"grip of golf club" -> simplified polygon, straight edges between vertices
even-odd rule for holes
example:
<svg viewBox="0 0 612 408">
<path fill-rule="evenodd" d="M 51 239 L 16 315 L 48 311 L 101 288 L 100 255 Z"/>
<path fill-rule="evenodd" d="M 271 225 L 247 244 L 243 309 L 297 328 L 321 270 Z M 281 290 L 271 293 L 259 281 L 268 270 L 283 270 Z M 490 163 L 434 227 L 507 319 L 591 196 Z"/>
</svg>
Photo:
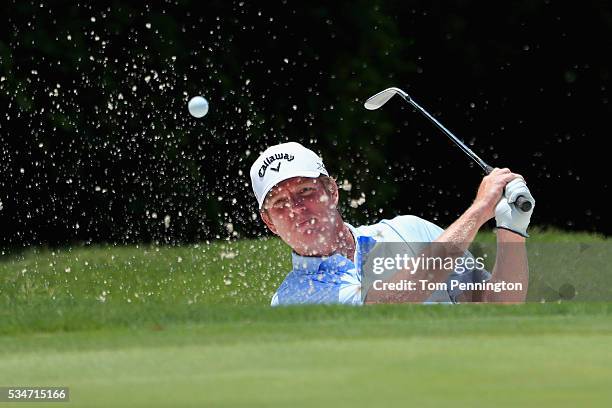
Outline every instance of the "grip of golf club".
<svg viewBox="0 0 612 408">
<path fill-rule="evenodd" d="M 532 209 L 533 205 L 533 204 L 529 199 L 524 197 L 525 196 L 519 196 L 514 203 L 516 207 L 520 210 L 524 212 L 528 212 Z M 488 165 L 485 165 L 485 171 L 487 175 L 491 173 L 492 172 L 494 168 Z"/>
<path fill-rule="evenodd" d="M 528 212 L 532 209 L 533 203 L 528 199 L 523 196 L 519 196 L 516 200 L 514 204 L 515 204 L 517 208 L 524 212 Z"/>
</svg>

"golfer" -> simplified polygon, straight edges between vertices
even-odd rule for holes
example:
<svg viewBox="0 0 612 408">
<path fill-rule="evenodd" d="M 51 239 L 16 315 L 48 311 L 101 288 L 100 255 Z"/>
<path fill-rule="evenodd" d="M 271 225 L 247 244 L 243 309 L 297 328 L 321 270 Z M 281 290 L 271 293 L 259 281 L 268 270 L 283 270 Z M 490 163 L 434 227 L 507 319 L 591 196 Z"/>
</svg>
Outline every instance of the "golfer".
<svg viewBox="0 0 612 408">
<path fill-rule="evenodd" d="M 252 187 L 259 206 L 260 216 L 271 232 L 279 236 L 292 250 L 292 269 L 271 299 L 272 306 L 295 304 L 330 303 L 350 304 L 404 302 L 428 303 L 433 302 L 455 303 L 475 301 L 488 302 L 524 302 L 526 295 L 528 280 L 528 267 L 525 241 L 533 208 L 528 212 L 520 212 L 512 204 L 518 195 L 528 197 L 535 203 L 522 177 L 506 168 L 497 168 L 483 178 L 473 202 L 459 218 L 444 230 L 432 223 L 413 215 L 403 215 L 371 225 L 356 227 L 344 222 L 338 210 L 339 190 L 335 180 L 329 176 L 321 158 L 311 150 L 294 141 L 269 147 L 259 156 L 250 169 Z M 456 287 L 447 289 L 388 291 L 362 288 L 364 256 L 378 243 L 398 242 L 407 244 L 421 242 L 445 243 L 469 254 L 467 250 L 481 226 L 494 217 L 496 221 L 497 253 L 492 273 L 477 267 L 460 271 L 441 271 L 446 275 L 440 276 L 440 271 L 411 270 L 409 275 L 413 282 L 437 274 L 437 280 L 449 282 L 453 279 L 462 283 L 479 282 L 495 283 L 512 282 L 523 288 L 519 290 L 498 291 L 494 290 L 469 291 Z M 398 273 L 388 280 L 399 282 L 402 273 Z"/>
</svg>

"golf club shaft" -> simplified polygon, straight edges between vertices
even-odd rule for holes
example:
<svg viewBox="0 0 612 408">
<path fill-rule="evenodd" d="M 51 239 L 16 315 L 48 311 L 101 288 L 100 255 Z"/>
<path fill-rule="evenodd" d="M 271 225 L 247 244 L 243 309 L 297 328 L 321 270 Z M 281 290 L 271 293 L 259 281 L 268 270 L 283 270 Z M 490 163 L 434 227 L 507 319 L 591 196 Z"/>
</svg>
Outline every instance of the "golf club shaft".
<svg viewBox="0 0 612 408">
<path fill-rule="evenodd" d="M 460 148 L 478 164 L 482 167 L 484 171 L 488 174 L 492 171 L 492 167 L 488 165 L 479 157 L 468 147 L 462 142 L 449 130 L 417 103 L 413 99 L 400 94 L 404 100 L 405 100 L 409 103 L 419 111 L 440 129 Z"/>
<path fill-rule="evenodd" d="M 404 92 L 398 93 L 403 99 L 414 107 L 426 117 L 448 136 L 449 138 L 481 167 L 488 176 L 494 168 L 487 164 L 479 157 L 467 146 L 461 141 L 449 130 L 444 126 L 423 108 Z M 516 199 L 515 204 L 521 211 L 526 212 L 530 211 L 533 205 L 528 199 L 523 196 L 520 196 Z"/>
</svg>

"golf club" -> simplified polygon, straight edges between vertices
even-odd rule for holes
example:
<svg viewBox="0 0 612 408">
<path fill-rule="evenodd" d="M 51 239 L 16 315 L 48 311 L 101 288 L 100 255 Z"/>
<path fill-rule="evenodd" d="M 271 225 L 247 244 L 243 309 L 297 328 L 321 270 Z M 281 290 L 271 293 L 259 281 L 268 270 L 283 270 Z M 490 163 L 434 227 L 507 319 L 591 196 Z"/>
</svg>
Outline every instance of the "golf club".
<svg viewBox="0 0 612 408">
<path fill-rule="evenodd" d="M 410 104 L 425 116 L 441 130 L 462 150 L 480 166 L 488 174 L 494 169 L 487 164 L 479 157 L 466 145 L 461 141 L 457 137 L 410 97 L 407 93 L 396 87 L 390 87 L 372 96 L 364 103 L 364 107 L 369 110 L 375 110 L 381 107 L 396 94 L 400 95 L 404 100 Z M 527 212 L 531 210 L 533 203 L 527 198 L 523 196 L 519 196 L 514 203 L 522 212 Z"/>
</svg>

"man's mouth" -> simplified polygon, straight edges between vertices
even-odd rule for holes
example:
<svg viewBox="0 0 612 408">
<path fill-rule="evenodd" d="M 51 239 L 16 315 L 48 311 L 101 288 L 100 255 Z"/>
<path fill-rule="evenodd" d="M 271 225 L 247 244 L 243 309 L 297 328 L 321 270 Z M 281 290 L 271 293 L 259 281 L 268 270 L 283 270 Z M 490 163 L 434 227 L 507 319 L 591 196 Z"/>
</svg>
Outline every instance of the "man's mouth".
<svg viewBox="0 0 612 408">
<path fill-rule="evenodd" d="M 303 220 L 295 224 L 298 229 L 308 228 L 310 226 L 314 225 L 316 221 L 316 219 L 314 218 L 310 218 Z"/>
</svg>

